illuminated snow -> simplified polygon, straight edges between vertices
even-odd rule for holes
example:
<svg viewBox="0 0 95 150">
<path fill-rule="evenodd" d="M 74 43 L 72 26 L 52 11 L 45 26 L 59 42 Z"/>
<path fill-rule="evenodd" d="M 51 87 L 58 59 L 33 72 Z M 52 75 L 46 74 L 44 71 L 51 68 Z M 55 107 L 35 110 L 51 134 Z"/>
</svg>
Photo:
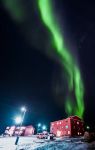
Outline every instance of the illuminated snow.
<svg viewBox="0 0 95 150">
<path fill-rule="evenodd" d="M 16 147 L 14 143 L 15 143 L 16 137 L 12 137 L 0 138 L 0 150 L 80 150 L 95 149 L 95 142 L 90 143 L 92 144 L 86 143 L 81 142 L 81 140 L 77 138 L 69 138 L 64 140 L 59 138 L 55 141 L 40 140 L 38 139 L 34 136 L 32 137 L 20 137 L 20 139 L 18 147 Z"/>
</svg>

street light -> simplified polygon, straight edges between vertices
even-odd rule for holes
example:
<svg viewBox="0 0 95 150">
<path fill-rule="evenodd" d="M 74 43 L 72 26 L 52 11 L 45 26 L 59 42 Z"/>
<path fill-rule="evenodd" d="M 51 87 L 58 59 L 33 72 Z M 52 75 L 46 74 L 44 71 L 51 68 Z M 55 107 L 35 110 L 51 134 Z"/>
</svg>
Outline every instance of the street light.
<svg viewBox="0 0 95 150">
<path fill-rule="evenodd" d="M 42 127 L 42 130 L 47 130 L 47 128 L 44 124 Z"/>
<path fill-rule="evenodd" d="M 19 131 L 20 133 L 21 127 L 22 125 L 24 120 L 26 111 L 27 111 L 25 107 L 23 107 L 21 108 L 22 116 L 19 116 L 15 118 L 15 121 L 18 125 L 19 123 L 19 128 L 20 126 Z M 15 145 L 17 145 L 19 140 L 19 133 L 18 134 L 18 135 L 15 142 Z"/>
<path fill-rule="evenodd" d="M 37 133 L 41 131 L 41 125 L 42 127 L 41 123 L 38 123 L 37 126 Z"/>
<path fill-rule="evenodd" d="M 89 131 L 90 127 L 89 126 L 86 127 Z"/>
<path fill-rule="evenodd" d="M 41 127 L 41 123 L 38 123 L 38 127 Z"/>
<path fill-rule="evenodd" d="M 15 119 L 15 123 L 18 124 L 20 124 L 22 121 L 22 117 L 21 116 L 17 116 Z"/>
<path fill-rule="evenodd" d="M 26 108 L 24 107 L 22 107 L 21 110 L 22 112 L 26 112 Z"/>
</svg>

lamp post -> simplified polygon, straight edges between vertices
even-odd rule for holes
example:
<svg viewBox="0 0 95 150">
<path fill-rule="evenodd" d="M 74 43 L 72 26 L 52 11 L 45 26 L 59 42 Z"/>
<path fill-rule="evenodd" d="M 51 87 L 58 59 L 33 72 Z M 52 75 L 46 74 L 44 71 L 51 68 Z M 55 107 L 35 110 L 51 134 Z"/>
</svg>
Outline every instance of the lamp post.
<svg viewBox="0 0 95 150">
<path fill-rule="evenodd" d="M 19 130 L 15 143 L 15 145 L 17 145 L 19 140 L 19 133 L 21 129 L 21 127 L 23 123 L 25 116 L 26 112 L 26 108 L 24 107 L 21 108 L 22 116 L 16 117 L 15 120 L 16 124 L 19 124 Z"/>
<path fill-rule="evenodd" d="M 41 129 L 41 125 L 42 127 L 41 123 L 38 123 L 37 128 L 37 132 L 38 134 Z"/>
<path fill-rule="evenodd" d="M 42 127 L 43 132 L 44 131 L 48 130 L 47 129 L 47 128 L 44 124 Z"/>
</svg>

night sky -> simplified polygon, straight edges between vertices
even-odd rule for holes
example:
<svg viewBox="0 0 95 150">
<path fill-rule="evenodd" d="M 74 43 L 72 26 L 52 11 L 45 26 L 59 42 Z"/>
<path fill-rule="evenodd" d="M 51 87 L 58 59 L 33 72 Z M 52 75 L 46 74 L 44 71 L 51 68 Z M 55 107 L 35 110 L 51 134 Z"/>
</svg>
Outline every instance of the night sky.
<svg viewBox="0 0 95 150">
<path fill-rule="evenodd" d="M 21 27 L 17 22 L 12 19 L 7 11 L 1 3 L 0 8 L 1 12 L 0 13 L 0 34 L 1 38 L 0 47 L 0 125 L 2 129 L 3 126 L 15 124 L 14 123 L 13 119 L 15 115 L 20 113 L 20 106 L 25 105 L 28 110 L 26 115 L 25 124 L 36 124 L 40 121 L 45 123 L 49 123 L 51 121 L 61 119 L 67 117 L 63 105 L 63 109 L 56 101 L 56 97 L 53 90 L 53 86 L 55 74 L 59 74 L 58 73 L 60 67 L 58 63 L 51 57 L 44 52 L 44 48 L 41 44 L 45 45 L 44 37 L 45 31 L 42 31 L 42 27 L 41 29 L 43 37 L 41 41 L 44 42 L 40 43 L 39 37 L 36 42 L 34 37 L 33 41 L 27 38 L 21 31 L 22 24 Z M 85 97 L 84 99 L 85 103 L 85 107 L 84 120 L 90 123 L 95 123 L 94 117 L 95 97 L 95 53 L 95 3 L 90 0 L 85 1 L 79 0 L 63 0 L 56 0 L 54 1 L 56 12 L 60 15 L 58 15 L 63 28 L 63 24 L 65 21 L 65 27 L 67 34 L 68 40 L 72 42 L 73 40 L 73 44 L 77 49 L 77 55 L 84 82 L 85 90 Z M 34 31 L 32 34 L 32 38 L 35 33 L 35 28 L 40 28 L 41 22 L 36 17 L 32 15 L 33 19 L 31 19 Z"/>
</svg>

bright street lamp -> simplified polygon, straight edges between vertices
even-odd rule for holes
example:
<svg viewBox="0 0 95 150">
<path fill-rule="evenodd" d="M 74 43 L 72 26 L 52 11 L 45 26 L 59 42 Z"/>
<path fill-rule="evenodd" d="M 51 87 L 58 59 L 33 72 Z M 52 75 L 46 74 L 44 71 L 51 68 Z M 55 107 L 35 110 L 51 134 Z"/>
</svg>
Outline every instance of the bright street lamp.
<svg viewBox="0 0 95 150">
<path fill-rule="evenodd" d="M 38 123 L 38 127 L 41 127 L 41 123 Z"/>
<path fill-rule="evenodd" d="M 18 124 L 20 124 L 22 121 L 22 117 L 21 116 L 17 116 L 15 119 L 15 123 Z"/>
<path fill-rule="evenodd" d="M 22 125 L 25 117 L 26 109 L 27 108 L 23 107 L 21 109 L 22 115 L 18 117 L 15 118 L 15 121 L 18 125 L 19 123 L 19 128 L 20 126 L 19 131 L 20 133 L 21 127 Z M 17 145 L 19 140 L 19 133 L 18 134 L 18 135 L 15 142 L 15 145 Z"/>
<path fill-rule="evenodd" d="M 26 108 L 24 107 L 22 107 L 21 110 L 22 112 L 26 112 Z"/>
<path fill-rule="evenodd" d="M 47 128 L 44 124 L 42 127 L 42 130 L 47 130 Z"/>
</svg>

